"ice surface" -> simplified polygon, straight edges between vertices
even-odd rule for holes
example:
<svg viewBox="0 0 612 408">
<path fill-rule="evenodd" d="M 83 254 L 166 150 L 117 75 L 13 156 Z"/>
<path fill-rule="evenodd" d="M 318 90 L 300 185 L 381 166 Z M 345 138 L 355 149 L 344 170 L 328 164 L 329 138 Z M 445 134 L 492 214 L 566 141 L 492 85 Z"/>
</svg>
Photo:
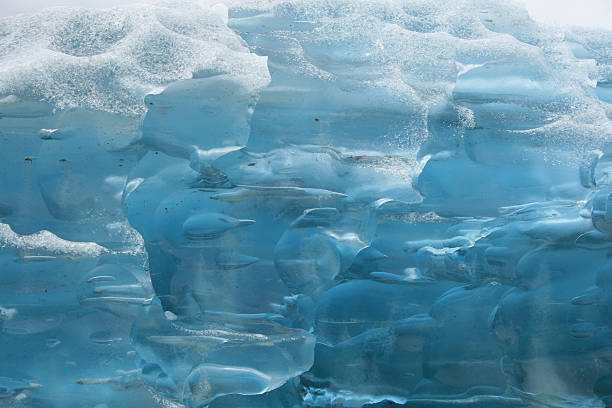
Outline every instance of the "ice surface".
<svg viewBox="0 0 612 408">
<path fill-rule="evenodd" d="M 604 30 L 550 27 L 532 21 L 518 3 L 494 0 L 282 1 L 255 0 L 223 2 L 180 0 L 105 9 L 56 8 L 0 19 L 0 401 L 1 407 L 206 407 L 217 408 L 254 407 L 612 407 L 612 123 L 612 33 Z"/>
</svg>

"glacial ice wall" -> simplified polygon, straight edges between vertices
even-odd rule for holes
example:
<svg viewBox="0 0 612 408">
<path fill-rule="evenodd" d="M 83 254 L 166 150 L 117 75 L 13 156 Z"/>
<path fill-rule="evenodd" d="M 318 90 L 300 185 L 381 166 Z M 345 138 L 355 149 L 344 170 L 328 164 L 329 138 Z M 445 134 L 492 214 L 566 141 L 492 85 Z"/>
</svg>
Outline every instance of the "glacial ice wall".
<svg viewBox="0 0 612 408">
<path fill-rule="evenodd" d="M 493 0 L 301 1 L 230 0 L 224 3 L 176 1 L 109 9 L 55 9 L 0 19 L 0 405 L 11 408 L 237 407 L 612 407 L 612 38 L 611 31 L 544 26 L 529 19 L 527 12 L 515 3 Z"/>
</svg>

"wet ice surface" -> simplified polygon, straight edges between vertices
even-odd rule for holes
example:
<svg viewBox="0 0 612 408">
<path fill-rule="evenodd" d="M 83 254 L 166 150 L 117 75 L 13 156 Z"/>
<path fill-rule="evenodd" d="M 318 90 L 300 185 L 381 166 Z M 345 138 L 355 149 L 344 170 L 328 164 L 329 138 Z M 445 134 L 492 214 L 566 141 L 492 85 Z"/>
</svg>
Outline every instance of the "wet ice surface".
<svg viewBox="0 0 612 408">
<path fill-rule="evenodd" d="M 170 2 L 102 10 L 56 8 L 0 20 L 0 403 L 8 407 L 392 407 L 612 407 L 612 144 L 612 32 L 549 27 L 532 22 L 524 10 L 505 1 L 376 1 L 372 2 L 302 1 Z"/>
</svg>

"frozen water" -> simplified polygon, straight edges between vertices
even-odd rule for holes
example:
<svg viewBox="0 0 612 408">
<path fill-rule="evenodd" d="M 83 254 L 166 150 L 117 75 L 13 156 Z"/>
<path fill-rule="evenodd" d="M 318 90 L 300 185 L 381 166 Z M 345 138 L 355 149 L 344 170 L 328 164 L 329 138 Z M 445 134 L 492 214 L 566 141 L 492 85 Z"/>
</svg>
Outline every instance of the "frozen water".
<svg viewBox="0 0 612 408">
<path fill-rule="evenodd" d="M 535 23 L 518 3 L 497 0 L 263 1 L 171 1 L 104 9 L 54 8 L 0 19 L 0 406 L 19 408 L 201 407 L 222 408 L 247 407 L 612 407 L 612 58 L 612 31 L 551 26 Z"/>
</svg>

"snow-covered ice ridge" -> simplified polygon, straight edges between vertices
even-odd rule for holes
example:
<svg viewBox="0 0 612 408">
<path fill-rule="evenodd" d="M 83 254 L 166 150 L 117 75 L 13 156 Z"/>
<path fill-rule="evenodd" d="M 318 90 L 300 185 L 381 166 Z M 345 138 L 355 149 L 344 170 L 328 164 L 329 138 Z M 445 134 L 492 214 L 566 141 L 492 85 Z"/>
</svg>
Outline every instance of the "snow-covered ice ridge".
<svg viewBox="0 0 612 408">
<path fill-rule="evenodd" d="M 208 407 L 213 408 L 364 407 L 612 407 L 612 31 L 553 27 L 532 21 L 523 7 L 506 0 L 288 1 L 225 1 L 177 1 L 103 9 L 49 8 L 36 14 L 0 17 L 0 405 L 12 408 Z"/>
</svg>

